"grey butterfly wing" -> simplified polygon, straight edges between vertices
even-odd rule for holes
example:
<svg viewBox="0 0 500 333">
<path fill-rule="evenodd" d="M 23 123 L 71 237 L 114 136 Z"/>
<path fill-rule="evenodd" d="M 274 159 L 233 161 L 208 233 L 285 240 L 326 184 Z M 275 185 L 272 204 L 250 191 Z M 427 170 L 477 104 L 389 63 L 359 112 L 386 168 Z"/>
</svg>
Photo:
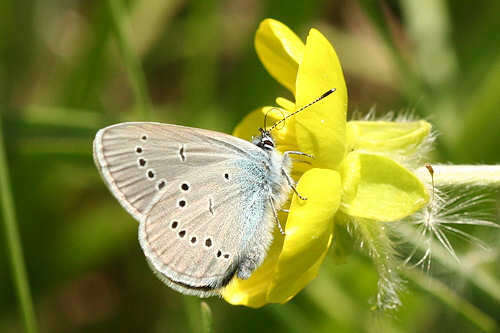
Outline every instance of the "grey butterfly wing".
<svg viewBox="0 0 500 333">
<path fill-rule="evenodd" d="M 265 224 L 265 203 L 257 192 L 246 192 L 243 186 L 255 186 L 242 184 L 250 184 L 251 175 L 234 165 L 234 161 L 228 160 L 203 167 L 203 178 L 199 170 L 185 173 L 182 180 L 169 183 L 173 190 L 167 189 L 162 196 L 157 198 L 139 228 L 139 239 L 146 256 L 163 281 L 173 288 L 184 293 L 205 296 L 216 293 L 216 289 L 223 287 L 245 262 L 255 257 L 255 251 L 261 251 L 263 257 L 268 244 L 254 244 L 255 235 L 263 233 L 267 229 L 268 234 L 271 226 Z M 189 184 L 189 191 L 183 191 L 182 184 Z M 229 174 L 229 180 L 224 176 Z"/>
<path fill-rule="evenodd" d="M 210 131 L 166 124 L 146 122 L 130 122 L 110 126 L 100 130 L 97 134 L 94 143 L 94 160 L 103 178 L 113 194 L 127 211 L 140 222 L 153 198 L 170 180 L 163 177 L 168 173 L 169 179 L 174 179 L 186 172 L 186 166 L 197 166 L 200 161 L 206 164 L 212 163 L 227 159 L 234 158 L 235 154 L 245 154 L 244 150 L 236 150 L 223 142 L 229 138 L 235 140 L 246 148 L 256 150 L 255 146 L 246 141 L 224 134 Z M 223 141 L 222 145 L 213 145 L 212 142 Z M 189 159 L 187 156 L 189 148 Z"/>
<path fill-rule="evenodd" d="M 95 157 L 103 175 L 113 193 L 124 207 L 141 222 L 139 229 L 139 239 L 150 264 L 159 277 L 171 287 L 184 293 L 205 296 L 213 294 L 215 290 L 225 285 L 237 270 L 245 277 L 262 262 L 271 239 L 272 224 L 267 217 L 266 195 L 262 181 L 266 178 L 266 155 L 256 146 L 246 141 L 220 133 L 171 125 L 152 123 L 125 123 L 106 128 L 97 135 L 95 145 Z"/>
</svg>

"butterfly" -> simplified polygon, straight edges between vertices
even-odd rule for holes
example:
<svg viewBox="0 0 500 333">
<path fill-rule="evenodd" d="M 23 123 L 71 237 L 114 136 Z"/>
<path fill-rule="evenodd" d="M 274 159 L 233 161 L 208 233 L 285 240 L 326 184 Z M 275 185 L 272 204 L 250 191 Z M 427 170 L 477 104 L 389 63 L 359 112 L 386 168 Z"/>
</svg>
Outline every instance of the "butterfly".
<svg viewBox="0 0 500 333">
<path fill-rule="evenodd" d="M 277 212 L 287 200 L 292 189 L 302 199 L 306 200 L 296 191 L 294 182 L 290 176 L 292 154 L 311 156 L 299 151 L 277 152 L 271 132 L 281 122 L 332 93 L 336 89 L 331 89 L 314 101 L 276 122 L 269 130 L 259 129 L 261 133 L 250 142 L 227 134 L 202 129 L 151 122 L 129 122 L 116 124 L 99 130 L 94 140 L 93 147 L 95 163 L 105 183 L 118 201 L 139 223 L 139 241 L 150 267 L 161 280 L 171 288 L 184 294 L 205 297 L 219 294 L 221 289 L 235 276 L 241 279 L 248 279 L 264 260 L 273 238 L 273 229 L 276 225 L 284 233 L 277 217 Z"/>
</svg>

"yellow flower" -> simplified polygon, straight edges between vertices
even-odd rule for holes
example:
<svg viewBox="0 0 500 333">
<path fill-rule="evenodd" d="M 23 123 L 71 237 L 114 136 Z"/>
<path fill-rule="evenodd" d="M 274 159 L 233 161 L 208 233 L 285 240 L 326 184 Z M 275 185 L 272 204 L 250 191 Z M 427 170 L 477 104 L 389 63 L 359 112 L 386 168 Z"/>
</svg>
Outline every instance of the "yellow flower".
<svg viewBox="0 0 500 333">
<path fill-rule="evenodd" d="M 287 214 L 280 214 L 280 219 L 285 226 L 285 237 L 275 231 L 274 239 L 265 261 L 248 280 L 233 279 L 223 292 L 224 299 L 230 303 L 256 307 L 271 303 L 284 303 L 291 299 L 317 275 L 320 266 L 334 238 L 333 225 L 346 217 L 385 222 L 398 220 L 412 214 L 427 203 L 428 195 L 422 183 L 410 171 L 391 158 L 395 156 L 410 156 L 430 132 L 430 125 L 424 121 L 400 123 L 388 122 L 346 121 L 347 103 L 347 91 L 340 63 L 334 49 L 325 37 L 317 29 L 311 29 L 305 44 L 287 27 L 278 21 L 266 19 L 260 25 L 256 33 L 255 46 L 260 59 L 270 74 L 294 94 L 295 102 L 279 97 L 276 101 L 282 108 L 264 107 L 250 113 L 235 129 L 233 135 L 249 140 L 263 124 L 264 117 L 267 113 L 267 123 L 271 125 L 285 115 L 311 102 L 328 90 L 335 88 L 335 92 L 302 112 L 288 119 L 284 125 L 274 129 L 272 133 L 279 151 L 298 150 L 315 156 L 311 164 L 295 163 L 292 174 L 297 183 L 297 191 L 309 199 L 302 201 L 294 194 Z"/>
</svg>

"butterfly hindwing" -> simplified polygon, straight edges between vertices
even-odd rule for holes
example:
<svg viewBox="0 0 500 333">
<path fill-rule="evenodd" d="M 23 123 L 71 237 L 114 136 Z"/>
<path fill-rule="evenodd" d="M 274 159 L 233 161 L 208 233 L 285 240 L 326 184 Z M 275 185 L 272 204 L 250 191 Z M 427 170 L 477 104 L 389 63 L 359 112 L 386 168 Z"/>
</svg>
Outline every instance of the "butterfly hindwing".
<svg viewBox="0 0 500 333">
<path fill-rule="evenodd" d="M 161 197 L 156 198 L 146 217 L 140 224 L 139 237 L 144 252 L 154 268 L 171 280 L 195 288 L 216 289 L 224 285 L 232 276 L 245 255 L 245 243 L 252 234 L 250 224 L 256 224 L 263 220 L 264 207 L 253 206 L 255 211 L 250 222 L 247 215 L 242 215 L 245 210 L 245 206 L 252 198 L 247 197 L 238 184 L 240 170 L 227 161 L 210 166 L 203 167 L 203 177 L 200 177 L 200 171 L 183 174 L 183 179 L 170 184 Z M 189 191 L 182 190 L 182 184 L 189 184 Z M 224 174 L 229 174 L 231 178 L 225 179 Z"/>
</svg>

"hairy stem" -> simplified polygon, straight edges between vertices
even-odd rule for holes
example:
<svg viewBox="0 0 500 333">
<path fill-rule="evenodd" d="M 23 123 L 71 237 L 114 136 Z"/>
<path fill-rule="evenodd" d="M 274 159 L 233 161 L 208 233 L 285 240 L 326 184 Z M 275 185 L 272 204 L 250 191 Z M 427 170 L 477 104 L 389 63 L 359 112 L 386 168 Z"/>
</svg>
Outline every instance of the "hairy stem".
<svg viewBox="0 0 500 333">
<path fill-rule="evenodd" d="M 388 230 L 383 224 L 376 221 L 361 218 L 355 220 L 355 228 L 360 237 L 360 246 L 366 250 L 368 254 L 372 259 L 378 272 L 379 277 L 378 286 L 378 292 L 375 302 L 375 309 L 382 310 L 393 310 L 399 307 L 401 303 L 399 296 L 402 286 L 401 280 L 398 274 L 395 257 L 394 256 L 395 252 L 392 245 L 392 242 L 388 234 Z"/>
<path fill-rule="evenodd" d="M 437 187 L 449 185 L 465 185 L 488 186 L 493 186 L 497 187 L 500 186 L 500 165 L 432 165 L 432 169 L 434 170 L 434 183 Z M 431 175 L 426 167 L 420 167 L 416 172 L 418 177 L 424 180 L 431 180 Z"/>
</svg>

